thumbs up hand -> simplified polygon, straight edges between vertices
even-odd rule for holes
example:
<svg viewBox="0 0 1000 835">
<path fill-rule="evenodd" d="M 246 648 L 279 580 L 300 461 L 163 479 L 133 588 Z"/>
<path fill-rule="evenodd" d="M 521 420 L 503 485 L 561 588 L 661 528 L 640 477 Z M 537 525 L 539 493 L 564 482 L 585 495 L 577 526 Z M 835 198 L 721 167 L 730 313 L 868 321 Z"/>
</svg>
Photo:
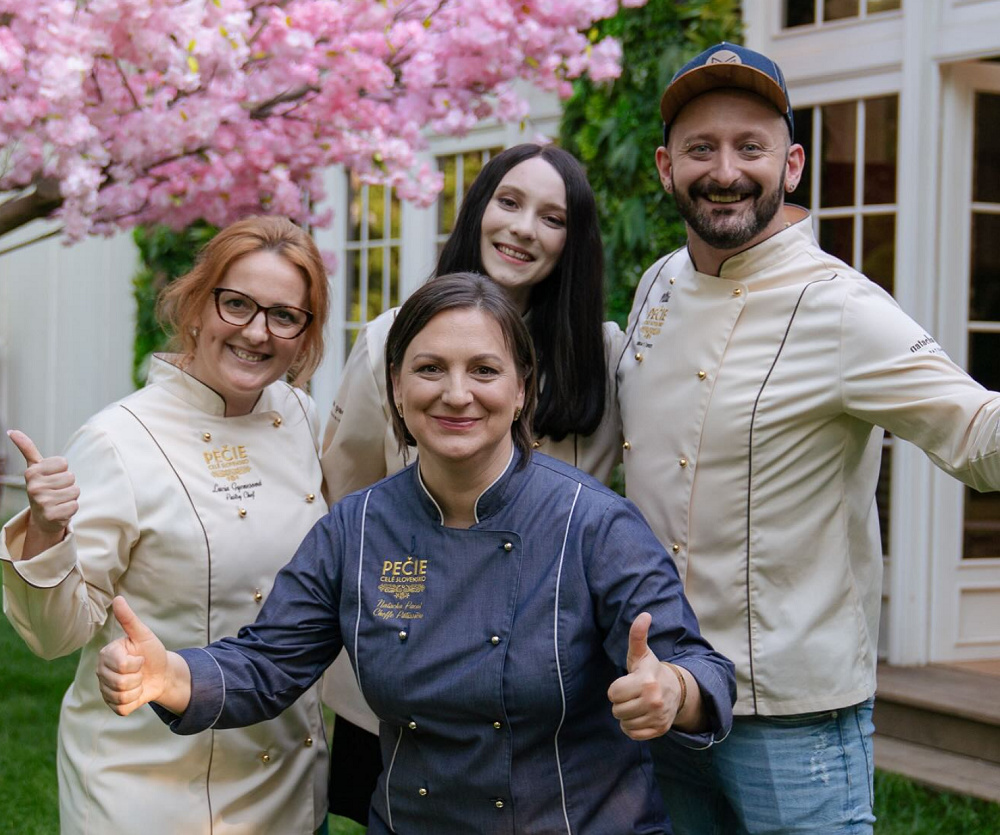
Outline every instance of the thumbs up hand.
<svg viewBox="0 0 1000 835">
<path fill-rule="evenodd" d="M 626 666 L 627 674 L 614 681 L 607 692 L 612 705 L 612 713 L 620 722 L 622 731 L 633 739 L 646 740 L 663 735 L 671 728 L 681 705 L 681 689 L 677 676 L 661 662 L 648 647 L 647 639 L 652 620 L 651 614 L 644 612 L 637 616 L 630 629 Z"/>
<path fill-rule="evenodd" d="M 119 596 L 113 600 L 113 613 L 125 632 L 125 636 L 105 646 L 99 653 L 97 671 L 102 696 L 111 709 L 120 715 L 126 716 L 149 701 L 158 701 L 167 689 L 168 669 L 168 654 L 163 644 L 133 612 L 123 597 Z"/>
<path fill-rule="evenodd" d="M 22 558 L 28 558 L 60 542 L 64 537 L 70 520 L 78 509 L 79 489 L 65 459 L 61 457 L 43 457 L 31 439 L 25 433 L 11 429 L 7 434 L 21 453 L 27 465 L 24 476 L 30 508 L 28 527 L 28 538 L 34 537 L 34 542 L 26 541 L 24 551 L 28 552 L 30 543 L 32 553 L 25 553 Z"/>
</svg>

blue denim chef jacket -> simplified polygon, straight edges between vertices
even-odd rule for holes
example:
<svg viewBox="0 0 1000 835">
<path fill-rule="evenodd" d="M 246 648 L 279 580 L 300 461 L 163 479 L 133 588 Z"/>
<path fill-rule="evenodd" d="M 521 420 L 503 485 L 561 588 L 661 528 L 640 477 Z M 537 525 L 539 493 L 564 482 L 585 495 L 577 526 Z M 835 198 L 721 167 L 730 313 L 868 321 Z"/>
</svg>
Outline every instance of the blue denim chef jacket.
<svg viewBox="0 0 1000 835">
<path fill-rule="evenodd" d="M 181 718 L 160 712 L 178 734 L 249 724 L 279 713 L 313 682 L 345 644 L 366 698 L 381 721 L 380 740 L 385 768 L 372 801 L 369 833 L 592 833 L 602 835 L 667 832 L 646 745 L 627 738 L 612 715 L 606 689 L 623 671 L 631 622 L 643 610 L 653 614 L 649 643 L 656 656 L 685 666 L 697 680 L 712 724 L 711 733 L 674 736 L 690 746 L 705 746 L 729 732 L 735 688 L 732 664 L 702 639 L 672 562 L 633 505 L 578 470 L 538 453 L 521 469 L 516 453 L 506 471 L 477 501 L 477 523 L 468 530 L 443 527 L 441 513 L 412 466 L 340 501 L 314 528 L 276 582 L 255 624 L 203 650 L 182 650 L 192 674 L 192 704 Z"/>
</svg>

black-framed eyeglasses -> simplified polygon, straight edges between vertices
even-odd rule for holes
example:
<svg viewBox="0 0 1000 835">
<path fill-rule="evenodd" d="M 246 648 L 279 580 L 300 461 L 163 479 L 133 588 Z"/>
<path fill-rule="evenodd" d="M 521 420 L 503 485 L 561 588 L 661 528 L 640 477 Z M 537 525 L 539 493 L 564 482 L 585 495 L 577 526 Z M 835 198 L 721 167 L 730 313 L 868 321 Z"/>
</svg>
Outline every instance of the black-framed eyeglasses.
<svg viewBox="0 0 1000 835">
<path fill-rule="evenodd" d="M 245 327 L 252 322 L 260 311 L 264 313 L 266 328 L 272 336 L 283 339 L 292 339 L 302 334 L 311 323 L 314 317 L 312 312 L 288 305 L 262 306 L 249 295 L 232 289 L 217 287 L 213 291 L 217 313 L 223 321 L 234 326 Z"/>
</svg>

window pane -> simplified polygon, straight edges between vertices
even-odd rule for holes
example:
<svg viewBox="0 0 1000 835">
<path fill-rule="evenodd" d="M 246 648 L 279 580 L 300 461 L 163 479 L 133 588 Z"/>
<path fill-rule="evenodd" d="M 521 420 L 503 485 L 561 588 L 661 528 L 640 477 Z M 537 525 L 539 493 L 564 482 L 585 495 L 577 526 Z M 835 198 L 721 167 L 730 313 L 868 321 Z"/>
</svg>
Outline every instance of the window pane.
<svg viewBox="0 0 1000 835">
<path fill-rule="evenodd" d="M 462 195 L 463 201 L 476 177 L 483 167 L 483 154 L 477 151 L 463 154 L 463 184 Z"/>
<path fill-rule="evenodd" d="M 900 0 L 868 0 L 867 5 L 867 10 L 869 14 L 895 10 L 899 10 L 901 6 Z"/>
<path fill-rule="evenodd" d="M 809 25 L 815 23 L 815 0 L 785 0 L 784 27 L 788 28 L 805 25 Z"/>
<path fill-rule="evenodd" d="M 886 555 L 890 553 L 889 520 L 892 460 L 892 440 L 886 439 L 883 444 L 881 459 L 881 466 L 876 489 L 876 500 L 881 536 L 882 553 Z"/>
<path fill-rule="evenodd" d="M 973 163 L 973 201 L 1000 203 L 1000 94 L 980 92 L 976 94 Z"/>
<path fill-rule="evenodd" d="M 971 333 L 969 337 L 969 373 L 980 383 L 987 388 L 994 391 L 1000 388 L 1000 334 L 990 333 Z"/>
<path fill-rule="evenodd" d="M 345 253 L 344 275 L 345 279 L 344 283 L 345 291 L 345 319 L 349 322 L 360 322 L 360 306 L 359 302 L 361 291 L 361 283 L 360 264 L 357 251 L 350 250 Z"/>
<path fill-rule="evenodd" d="M 357 241 L 361 239 L 362 195 L 362 187 L 358 175 L 352 171 L 349 176 L 348 210 L 347 215 L 347 241 Z"/>
<path fill-rule="evenodd" d="M 809 208 L 811 199 L 813 153 L 814 149 L 813 138 L 813 108 L 802 108 L 793 111 L 795 141 L 803 146 L 805 154 L 805 163 L 803 172 L 796 189 L 789 201 Z"/>
<path fill-rule="evenodd" d="M 399 246 L 393 246 L 390 251 L 389 302 L 389 307 L 394 307 L 400 305 L 399 290 L 399 279 L 400 269 Z"/>
<path fill-rule="evenodd" d="M 820 221 L 820 246 L 824 250 L 853 266 L 853 218 L 829 218 Z"/>
<path fill-rule="evenodd" d="M 992 557 L 1000 555 L 1000 493 L 981 494 L 966 487 L 964 508 L 965 526 L 963 558 Z M 969 339 L 969 371 L 975 379 L 988 388 L 995 390 L 1000 386 L 1000 334 L 972 333 Z"/>
<path fill-rule="evenodd" d="M 390 211 L 391 223 L 390 236 L 395 239 L 401 238 L 401 202 L 394 190 L 390 190 Z"/>
<path fill-rule="evenodd" d="M 875 215 L 864 217 L 862 221 L 862 260 L 861 271 L 892 295 L 894 291 L 895 223 L 895 215 Z"/>
<path fill-rule="evenodd" d="M 972 213 L 970 310 L 969 315 L 971 320 L 1000 321 L 1000 215 Z"/>
<path fill-rule="evenodd" d="M 443 188 L 438 198 L 438 234 L 448 234 L 453 228 L 456 216 L 457 202 L 456 198 L 457 178 L 456 160 L 454 156 L 438 157 L 438 166 L 444 176 Z"/>
<path fill-rule="evenodd" d="M 824 207 L 853 205 L 856 153 L 856 103 L 852 101 L 822 106 L 822 155 L 820 205 Z"/>
<path fill-rule="evenodd" d="M 858 0 L 826 0 L 824 7 L 824 21 L 830 21 L 859 16 L 859 4 Z"/>
<path fill-rule="evenodd" d="M 864 194 L 864 204 L 896 203 L 897 147 L 898 125 L 897 113 L 898 108 L 896 95 L 866 100 Z"/>
<path fill-rule="evenodd" d="M 368 273 L 368 290 L 366 304 L 366 316 L 365 321 L 370 321 L 380 314 L 383 309 L 382 303 L 383 297 L 383 248 L 377 247 L 367 251 Z"/>
<path fill-rule="evenodd" d="M 980 493 L 966 486 L 964 511 L 965 519 L 963 551 L 963 558 L 967 559 L 1000 557 L 1000 493 Z"/>
<path fill-rule="evenodd" d="M 385 199 L 383 186 L 371 185 L 368 189 L 368 240 L 379 240 L 384 237 L 385 223 Z"/>
</svg>

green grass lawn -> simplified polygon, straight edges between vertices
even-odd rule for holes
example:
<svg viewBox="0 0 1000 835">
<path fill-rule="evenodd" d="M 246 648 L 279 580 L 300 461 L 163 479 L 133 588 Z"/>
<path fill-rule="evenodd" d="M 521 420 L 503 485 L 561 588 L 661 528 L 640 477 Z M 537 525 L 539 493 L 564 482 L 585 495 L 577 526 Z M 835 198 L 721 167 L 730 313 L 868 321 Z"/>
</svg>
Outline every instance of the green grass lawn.
<svg viewBox="0 0 1000 835">
<path fill-rule="evenodd" d="M 51 835 L 58 832 L 58 815 L 55 761 L 57 719 L 61 698 L 75 671 L 77 655 L 47 663 L 32 655 L 4 618 L 0 616 L 0 753 L 0 835 Z M 876 834 L 881 835 L 997 835 L 1000 831 L 1000 806 L 959 796 L 935 793 L 893 775 L 876 773 Z M 331 817 L 331 835 L 362 835 L 365 829 L 349 821 Z"/>
</svg>

